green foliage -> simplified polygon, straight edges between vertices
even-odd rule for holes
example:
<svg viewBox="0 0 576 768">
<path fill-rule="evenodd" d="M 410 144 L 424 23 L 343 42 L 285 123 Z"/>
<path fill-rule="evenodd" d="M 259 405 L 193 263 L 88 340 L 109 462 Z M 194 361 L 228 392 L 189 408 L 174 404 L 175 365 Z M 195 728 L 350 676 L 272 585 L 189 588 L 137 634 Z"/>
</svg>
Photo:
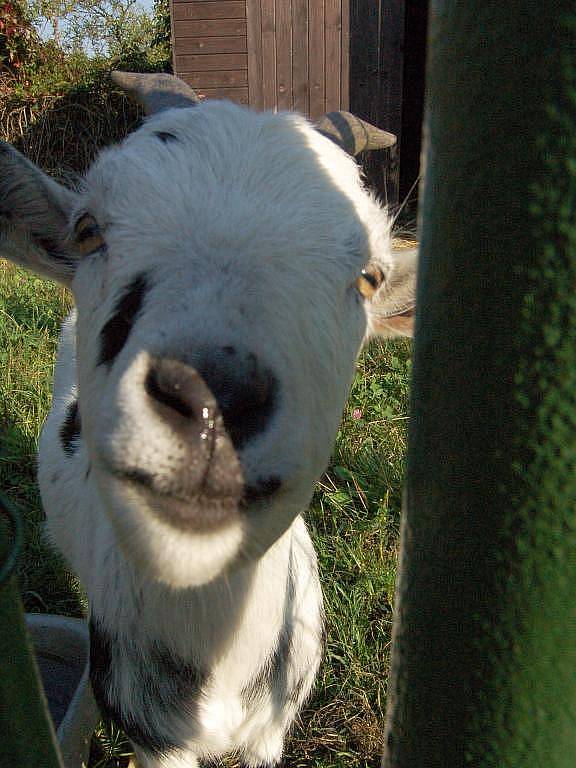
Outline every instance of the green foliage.
<svg viewBox="0 0 576 768">
<path fill-rule="evenodd" d="M 30 14 L 38 28 L 51 33 L 55 46 L 67 54 L 83 52 L 92 58 L 113 60 L 133 57 L 137 54 L 144 58 L 148 51 L 154 60 L 158 60 L 161 50 L 165 59 L 169 57 L 170 36 L 168 16 L 168 35 L 165 34 L 166 20 L 162 14 L 166 9 L 152 16 L 135 0 L 28 0 Z"/>
<path fill-rule="evenodd" d="M 115 57 L 131 56 L 136 52 L 141 52 L 151 47 L 154 33 L 153 19 L 137 5 L 135 0 L 81 0 L 75 4 L 70 20 L 69 35 L 73 49 L 90 49 L 100 56 Z"/>
<path fill-rule="evenodd" d="M 85 170 L 101 147 L 123 138 L 140 118 L 140 111 L 114 88 L 108 76 L 112 69 L 146 72 L 171 71 L 170 28 L 169 5 L 165 0 L 157 0 L 153 17 L 144 12 L 135 0 L 27 0 L 0 0 L 0 139 L 11 142 L 43 168 L 67 180 Z M 52 30 L 52 39 L 40 40 L 37 29 Z"/>
<path fill-rule="evenodd" d="M 20 587 L 26 609 L 30 611 L 50 611 L 79 616 L 82 611 L 83 598 L 75 577 L 66 571 L 61 560 L 47 548 L 42 531 L 42 516 L 36 480 L 35 452 L 39 431 L 50 403 L 50 383 L 60 322 L 71 302 L 65 291 L 0 261 L 0 428 L 0 488 L 26 512 L 24 521 L 25 543 L 19 570 Z"/>
<path fill-rule="evenodd" d="M 154 41 L 154 45 L 162 46 L 169 50 L 171 45 L 171 27 L 170 4 L 169 0 L 154 0 L 153 12 L 156 35 Z"/>
<path fill-rule="evenodd" d="M 26 5 L 20 0 L 0 0 L 0 74 L 8 72 L 13 75 L 17 74 L 27 66 L 36 62 L 40 46 L 40 41 L 29 16 Z"/>
</svg>

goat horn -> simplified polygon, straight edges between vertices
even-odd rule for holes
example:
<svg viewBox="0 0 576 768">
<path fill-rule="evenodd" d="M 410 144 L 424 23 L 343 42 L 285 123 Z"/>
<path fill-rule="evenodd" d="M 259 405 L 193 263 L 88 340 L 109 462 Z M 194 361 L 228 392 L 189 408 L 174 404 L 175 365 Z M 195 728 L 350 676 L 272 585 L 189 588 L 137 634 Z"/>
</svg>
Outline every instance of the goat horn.
<svg viewBox="0 0 576 768">
<path fill-rule="evenodd" d="M 182 108 L 191 107 L 199 103 L 199 99 L 193 90 L 182 80 L 172 75 L 163 73 L 149 73 L 145 74 L 119 71 L 113 71 L 111 75 L 112 81 L 144 108 L 145 114 L 150 115 L 171 108 Z"/>
<path fill-rule="evenodd" d="M 370 150 L 383 149 L 396 145 L 397 139 L 395 135 L 370 124 L 345 111 L 334 111 L 323 116 L 315 126 L 318 131 L 333 141 L 350 154 L 356 156 L 363 151 Z"/>
</svg>

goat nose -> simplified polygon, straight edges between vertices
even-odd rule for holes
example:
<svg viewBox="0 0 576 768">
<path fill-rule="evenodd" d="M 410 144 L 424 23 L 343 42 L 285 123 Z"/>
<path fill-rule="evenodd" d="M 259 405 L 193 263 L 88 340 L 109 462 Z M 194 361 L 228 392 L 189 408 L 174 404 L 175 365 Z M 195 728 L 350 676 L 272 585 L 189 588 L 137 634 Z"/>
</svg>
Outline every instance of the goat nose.
<svg viewBox="0 0 576 768">
<path fill-rule="evenodd" d="M 152 358 L 146 377 L 144 387 L 149 399 L 149 403 L 163 422 L 168 425 L 176 438 L 174 457 L 167 456 L 167 463 L 171 470 L 150 486 L 152 490 L 173 498 L 172 514 L 175 520 L 190 522 L 196 513 L 196 524 L 201 524 L 197 507 L 188 503 L 194 498 L 202 497 L 216 503 L 216 507 L 212 507 L 204 523 L 212 525 L 216 520 L 226 520 L 239 501 L 244 483 L 242 471 L 231 440 L 224 432 L 223 419 L 214 396 L 198 371 L 186 363 L 172 358 Z"/>
<path fill-rule="evenodd" d="M 221 416 L 227 433 L 235 449 L 239 448 L 266 428 L 275 408 L 277 389 L 276 379 L 270 370 L 260 364 L 253 354 L 244 355 L 237 353 L 234 347 L 222 347 L 202 356 L 195 363 L 194 367 L 174 358 L 160 358 L 155 360 L 148 373 L 145 384 L 146 391 L 158 407 L 164 417 L 176 430 L 194 424 L 201 435 L 206 436 L 217 417 Z"/>
<path fill-rule="evenodd" d="M 277 380 L 270 369 L 262 365 L 255 355 L 238 352 L 235 347 L 227 346 L 213 351 L 200 359 L 198 366 L 199 372 L 216 399 L 227 432 L 235 448 L 239 448 L 265 430 L 274 412 L 277 398 Z"/>
</svg>

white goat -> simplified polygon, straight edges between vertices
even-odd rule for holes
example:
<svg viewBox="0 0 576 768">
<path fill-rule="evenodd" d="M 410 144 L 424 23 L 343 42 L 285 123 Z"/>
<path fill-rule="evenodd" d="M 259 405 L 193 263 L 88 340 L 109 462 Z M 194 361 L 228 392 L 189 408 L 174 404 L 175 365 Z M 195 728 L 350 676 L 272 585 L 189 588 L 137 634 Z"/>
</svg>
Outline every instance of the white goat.
<svg viewBox="0 0 576 768">
<path fill-rule="evenodd" d="M 85 585 L 90 603 L 92 685 L 101 709 L 120 723 L 132 741 L 141 768 L 181 768 L 235 749 L 248 766 L 270 765 L 280 761 L 285 733 L 311 689 L 321 657 L 322 599 L 313 547 L 301 515 L 327 462 L 363 339 L 372 332 L 393 335 L 395 322 L 406 328 L 406 311 L 413 306 L 414 252 L 392 252 L 388 217 L 362 185 L 356 162 L 336 143 L 296 114 L 259 114 L 226 102 L 195 103 L 194 94 L 175 78 L 123 75 L 117 80 L 137 95 L 153 115 L 119 146 L 101 152 L 77 193 L 61 187 L 6 144 L 0 146 L 0 254 L 71 288 L 77 308 L 64 323 L 54 381 L 54 402 L 40 441 L 39 478 L 49 533 Z"/>
</svg>

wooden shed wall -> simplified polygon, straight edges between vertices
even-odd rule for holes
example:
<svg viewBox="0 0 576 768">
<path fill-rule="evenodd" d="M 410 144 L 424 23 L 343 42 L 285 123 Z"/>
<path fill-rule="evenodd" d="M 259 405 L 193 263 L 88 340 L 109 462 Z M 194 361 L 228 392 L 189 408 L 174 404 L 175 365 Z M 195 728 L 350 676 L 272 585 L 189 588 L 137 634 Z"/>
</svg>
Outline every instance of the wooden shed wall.
<svg viewBox="0 0 576 768">
<path fill-rule="evenodd" d="M 344 108 L 398 136 L 399 166 L 393 151 L 369 153 L 362 161 L 369 180 L 387 202 L 393 205 L 412 189 L 419 172 L 420 142 L 424 97 L 424 80 L 428 3 L 421 0 L 171 0 L 174 70 L 202 96 L 210 98 L 228 98 L 258 109 L 295 109 L 314 119 L 328 111 Z"/>
<path fill-rule="evenodd" d="M 209 98 L 228 98 L 241 103 L 248 104 L 248 67 L 246 5 L 245 0 L 171 0 L 174 72 L 198 91 L 199 95 Z"/>
<path fill-rule="evenodd" d="M 314 119 L 327 111 L 348 107 L 349 35 L 348 29 L 349 0 L 172 0 L 171 8 L 175 73 L 197 90 L 200 96 L 231 99 L 261 109 L 295 109 Z"/>
</svg>

